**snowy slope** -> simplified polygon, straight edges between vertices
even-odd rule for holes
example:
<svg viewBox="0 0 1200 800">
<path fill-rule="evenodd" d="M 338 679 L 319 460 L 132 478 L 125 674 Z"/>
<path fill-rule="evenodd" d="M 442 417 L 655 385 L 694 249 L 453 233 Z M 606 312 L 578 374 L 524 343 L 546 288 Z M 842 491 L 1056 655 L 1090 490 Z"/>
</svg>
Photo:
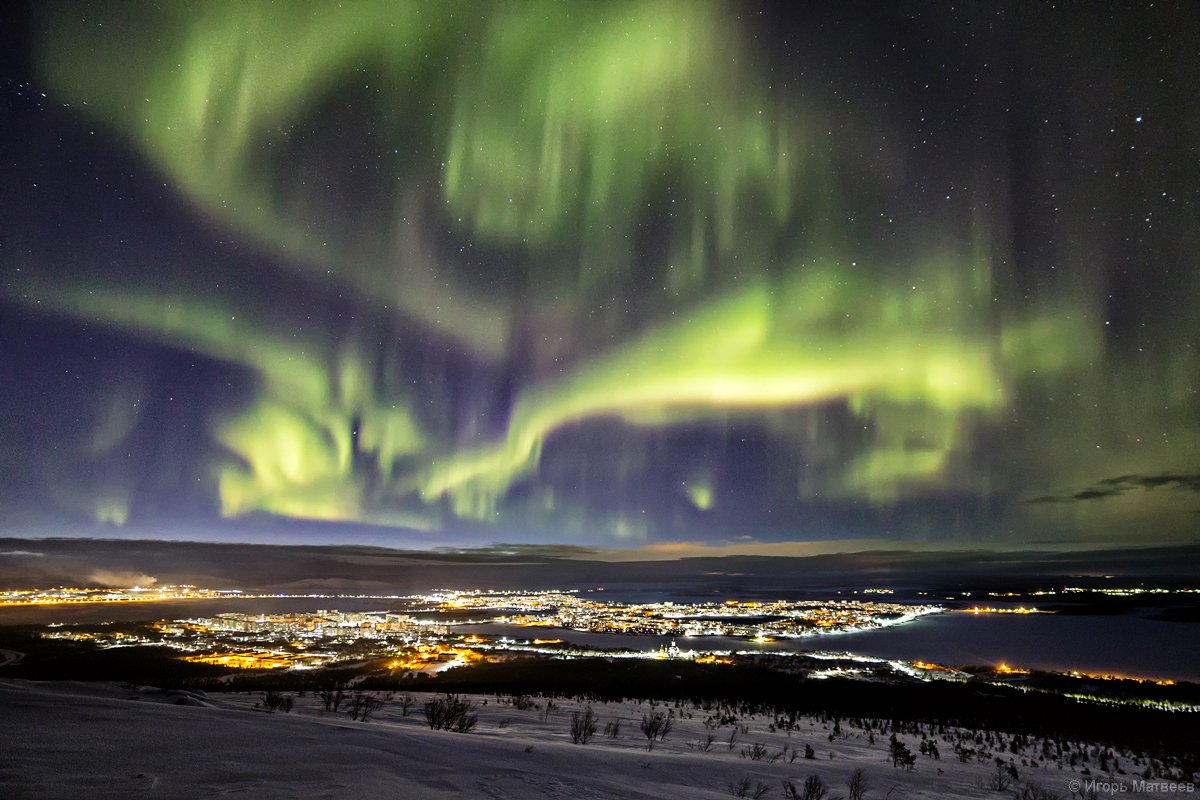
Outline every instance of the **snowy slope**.
<svg viewBox="0 0 1200 800">
<path fill-rule="evenodd" d="M 862 731 L 844 725 L 843 736 L 829 742 L 830 725 L 804 717 L 793 732 L 771 731 L 769 717 L 740 717 L 734 747 L 726 743 L 734 726 L 705 727 L 706 712 L 685 706 L 672 712 L 679 717 L 674 731 L 650 753 L 637 725 L 650 703 L 595 704 L 600 730 L 587 746 L 570 741 L 570 713 L 581 705 L 562 699 L 543 722 L 545 699 L 536 699 L 541 709 L 520 710 L 494 696 L 477 698 L 479 725 L 469 734 L 429 730 L 418 705 L 432 695 L 415 694 L 418 701 L 406 718 L 393 700 L 366 723 L 322 711 L 317 696 L 298 697 L 292 714 L 255 709 L 262 696 L 247 694 L 211 695 L 201 698 L 108 684 L 0 681 L 0 796 L 7 798 L 188 798 L 244 795 L 259 798 L 513 798 L 654 798 L 730 798 L 732 785 L 748 777 L 752 786 L 766 785 L 765 798 L 784 798 L 781 780 L 800 784 L 814 773 L 831 786 L 827 799 L 846 796 L 846 779 L 857 766 L 867 771 L 867 798 L 996 798 L 1013 796 L 984 787 L 995 771 L 994 763 L 960 763 L 944 742 L 939 761 L 919 754 L 914 772 L 892 769 L 886 736 L 870 744 Z M 1068 768 L 1017 765 L 1022 777 L 1062 796 L 1072 797 L 1070 781 L 1087 779 Z M 802 754 L 795 760 L 750 760 L 742 750 L 762 743 L 773 756 L 786 745 Z M 618 739 L 603 736 L 605 724 L 615 718 L 624 722 Z M 697 747 L 710 733 L 716 739 L 707 753 Z M 1128 785 L 1134 780 L 1132 765 L 1123 761 L 1130 774 L 1116 776 Z M 814 747 L 816 759 L 803 759 L 805 743 Z M 920 737 L 901 737 L 915 753 Z M 1125 791 L 1123 797 L 1162 796 Z"/>
</svg>

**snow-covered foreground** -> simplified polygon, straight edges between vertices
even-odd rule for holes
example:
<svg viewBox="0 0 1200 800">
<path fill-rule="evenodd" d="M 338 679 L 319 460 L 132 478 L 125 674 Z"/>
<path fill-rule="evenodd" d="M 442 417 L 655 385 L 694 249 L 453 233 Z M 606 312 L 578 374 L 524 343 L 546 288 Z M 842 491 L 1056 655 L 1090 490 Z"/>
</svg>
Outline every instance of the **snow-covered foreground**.
<svg viewBox="0 0 1200 800">
<path fill-rule="evenodd" d="M 868 798 L 1006 798 L 1014 795 L 986 787 L 996 772 L 994 761 L 962 763 L 939 737 L 940 760 L 919 754 L 913 772 L 892 768 L 886 735 L 871 744 L 866 733 L 842 722 L 842 735 L 831 742 L 832 723 L 801 717 L 793 731 L 771 730 L 772 717 L 746 715 L 720 726 L 701 709 L 630 702 L 593 705 L 599 723 L 595 738 L 585 745 L 571 743 L 571 712 L 582 708 L 577 701 L 559 700 L 547 716 L 545 698 L 534 698 L 539 707 L 518 711 L 508 698 L 474 696 L 479 722 L 470 734 L 431 730 L 426 725 L 420 704 L 434 695 L 414 694 L 417 702 L 403 717 L 398 694 L 365 723 L 324 711 L 317 695 L 297 696 L 292 713 L 257 710 L 262 694 L 214 694 L 202 697 L 102 683 L 0 681 L 0 796 L 7 798 L 189 798 L 242 795 L 258 798 L 514 798 L 730 798 L 744 778 L 751 798 L 761 783 L 765 798 L 785 798 L 783 780 L 800 787 L 809 775 L 819 775 L 830 788 L 825 800 L 848 796 L 847 779 L 857 767 L 866 771 Z M 1092 776 L 1056 766 L 1024 766 L 1015 758 L 1021 781 L 1032 780 L 1059 797 L 1076 797 L 1072 789 L 1090 779 L 1107 780 L 1092 761 Z M 670 734 L 649 753 L 639 725 L 644 713 L 671 708 L 676 721 Z M 1163 796 L 1132 791 L 1135 767 L 1122 758 L 1124 797 Z M 917 754 L 921 736 L 904 734 L 900 738 Z M 604 735 L 607 723 L 622 721 L 616 739 Z M 751 760 L 757 744 L 767 749 L 767 759 Z M 814 759 L 803 758 L 805 743 L 814 748 Z M 707 751 L 700 748 L 710 734 L 714 740 Z"/>
</svg>

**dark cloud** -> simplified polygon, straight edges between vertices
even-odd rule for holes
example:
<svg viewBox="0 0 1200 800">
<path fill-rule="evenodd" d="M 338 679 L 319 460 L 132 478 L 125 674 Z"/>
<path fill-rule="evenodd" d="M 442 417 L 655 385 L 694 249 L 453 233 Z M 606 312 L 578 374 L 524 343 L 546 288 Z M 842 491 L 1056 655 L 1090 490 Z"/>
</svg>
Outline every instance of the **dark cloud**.
<svg viewBox="0 0 1200 800">
<path fill-rule="evenodd" d="M 1139 489 L 1148 491 L 1163 488 L 1200 493 L 1200 473 L 1191 474 L 1165 473 L 1156 475 L 1146 475 L 1128 474 L 1101 480 L 1090 486 L 1074 493 L 1061 495 L 1044 495 L 1025 501 L 1030 504 L 1065 503 L 1100 499 L 1117 496 Z"/>
<path fill-rule="evenodd" d="M 1122 490 L 1112 488 L 1107 489 L 1086 489 L 1077 493 L 1072 495 L 1072 499 L 1079 500 L 1087 500 L 1096 499 L 1113 496 L 1120 494 Z"/>
</svg>

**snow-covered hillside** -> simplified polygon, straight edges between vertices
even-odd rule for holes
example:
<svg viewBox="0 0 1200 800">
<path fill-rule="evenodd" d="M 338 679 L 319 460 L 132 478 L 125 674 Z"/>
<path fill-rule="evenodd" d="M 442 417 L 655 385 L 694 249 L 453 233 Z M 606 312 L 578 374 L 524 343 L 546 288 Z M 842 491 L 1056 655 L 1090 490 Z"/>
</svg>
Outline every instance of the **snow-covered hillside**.
<svg viewBox="0 0 1200 800">
<path fill-rule="evenodd" d="M 262 694 L 191 695 L 107 684 L 0 681 L 0 796 L 7 798 L 190 798 L 238 795 L 259 798 L 384 798 L 402 800 L 425 798 L 622 798 L 685 798 L 786 797 L 785 780 L 802 793 L 805 780 L 815 774 L 829 787 L 824 800 L 849 797 L 848 781 L 857 768 L 865 772 L 867 798 L 1009 798 L 1022 783 L 1035 782 L 1051 796 L 1074 797 L 1089 782 L 1119 781 L 1126 786 L 1123 797 L 1162 796 L 1162 792 L 1133 792 L 1140 768 L 1126 755 L 1105 765 L 1127 771 L 1109 779 L 1091 758 L 1090 773 L 1032 755 L 1034 745 L 1016 755 L 995 740 L 985 756 L 959 760 L 952 748 L 968 734 L 955 730 L 924 732 L 938 747 L 940 759 L 923 753 L 921 733 L 904 733 L 898 738 L 917 757 L 913 771 L 892 767 L 887 733 L 869 733 L 843 719 L 835 731 L 833 721 L 800 717 L 791 731 L 777 727 L 774 717 L 742 715 L 722 721 L 716 709 L 633 702 L 594 704 L 597 732 L 588 744 L 571 743 L 572 713 L 584 707 L 575 700 L 556 700 L 548 713 L 545 697 L 522 711 L 507 697 L 472 697 L 479 722 L 470 733 L 429 730 L 421 706 L 435 695 L 414 694 L 416 702 L 405 716 L 397 693 L 365 723 L 325 711 L 317 694 L 295 697 L 292 713 L 264 711 Z M 673 730 L 650 751 L 640 727 L 644 714 L 668 711 Z M 993 787 L 1000 753 L 1020 777 L 1002 792 Z M 615 739 L 605 734 L 615 720 L 620 724 Z"/>
</svg>

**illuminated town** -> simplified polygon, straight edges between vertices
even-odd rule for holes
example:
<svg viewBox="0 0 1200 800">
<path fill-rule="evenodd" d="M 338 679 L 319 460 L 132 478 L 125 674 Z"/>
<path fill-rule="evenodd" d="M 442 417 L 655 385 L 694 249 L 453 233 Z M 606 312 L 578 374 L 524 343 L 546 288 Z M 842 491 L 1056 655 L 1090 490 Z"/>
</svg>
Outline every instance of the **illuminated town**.
<svg viewBox="0 0 1200 800">
<path fill-rule="evenodd" d="M 479 631 L 491 625 L 651 637 L 723 637 L 758 642 L 869 629 L 898 624 L 943 610 L 939 607 L 848 600 L 818 601 L 733 601 L 692 604 L 669 602 L 632 604 L 584 599 L 578 591 L 492 592 L 448 591 L 392 599 L 396 610 L 355 612 L 332 610 L 275 614 L 226 613 L 140 625 L 51 626 L 45 638 L 93 642 L 102 647 L 157 645 L 184 651 L 184 660 L 245 669 L 310 669 L 339 662 L 383 658 L 391 670 L 433 671 L 483 658 L 482 653 L 529 652 L 582 655 L 620 650 L 615 640 L 613 648 L 579 648 L 551 635 L 523 637 L 494 636 Z M 4 599 L 11 604 L 33 604 L 142 601 L 149 591 L 110 592 L 58 589 L 53 591 L 10 593 Z M 242 592 L 218 593 L 193 587 L 169 587 L 152 593 L 157 599 L 253 598 Z M 630 650 L 626 655 L 649 657 L 702 657 L 672 642 L 657 649 Z"/>
<path fill-rule="evenodd" d="M 683 637 L 716 636 L 756 639 L 791 638 L 885 627 L 944 610 L 939 606 L 851 600 L 793 601 L 727 601 L 700 603 L 665 602 L 634 604 L 596 601 L 579 597 L 577 592 L 549 592 L 523 593 L 481 592 L 453 592 L 433 594 L 433 610 L 470 609 L 501 613 L 492 621 L 508 624 L 549 627 L 603 633 Z"/>
<path fill-rule="evenodd" d="M 41 635 L 45 639 L 81 643 L 103 649 L 143 646 L 169 648 L 183 661 L 242 672 L 336 669 L 401 678 L 433 674 L 468 664 L 529 658 L 679 659 L 707 665 L 751 664 L 817 679 L 836 677 L 870 680 L 969 681 L 1010 685 L 1026 691 L 1048 691 L 1035 683 L 1039 675 L 1058 674 L 1092 686 L 1108 681 L 1169 687 L 1175 682 L 1080 670 L 1046 674 L 1007 662 L 960 666 L 856 654 L 826 647 L 811 650 L 813 638 L 881 629 L 947 611 L 977 615 L 1018 615 L 1055 613 L 1025 606 L 965 606 L 957 608 L 869 599 L 781 600 L 728 599 L 700 602 L 622 602 L 610 599 L 603 589 L 551 589 L 532 591 L 439 590 L 424 594 L 400 596 L 256 594 L 240 590 L 215 590 L 182 585 L 118 590 L 92 588 L 7 591 L 0 596 L 0 606 L 38 606 L 192 600 L 228 600 L 250 609 L 245 601 L 283 598 L 370 601 L 371 610 L 329 609 L 264 613 L 224 610 L 176 619 L 141 622 L 47 623 Z M 1091 701 L 1128 703 L 1194 711 L 1193 705 L 1136 694 L 1112 699 L 1085 687 L 1067 695 Z M 888 590 L 858 590 L 853 595 L 888 595 Z"/>
<path fill-rule="evenodd" d="M 1053 613 L 1048 611 L 1040 610 L 1035 607 L 1015 607 L 973 606 L 962 611 L 974 614 L 1015 614 L 1019 615 Z"/>
<path fill-rule="evenodd" d="M 135 586 L 130 588 L 58 587 L 46 589 L 16 589 L 0 590 L 0 607 L 82 604 L 107 603 L 164 602 L 164 601 L 238 599 L 263 596 L 246 593 L 236 589 L 224 590 L 200 588 L 190 585 L 165 585 L 148 587 Z"/>
</svg>

